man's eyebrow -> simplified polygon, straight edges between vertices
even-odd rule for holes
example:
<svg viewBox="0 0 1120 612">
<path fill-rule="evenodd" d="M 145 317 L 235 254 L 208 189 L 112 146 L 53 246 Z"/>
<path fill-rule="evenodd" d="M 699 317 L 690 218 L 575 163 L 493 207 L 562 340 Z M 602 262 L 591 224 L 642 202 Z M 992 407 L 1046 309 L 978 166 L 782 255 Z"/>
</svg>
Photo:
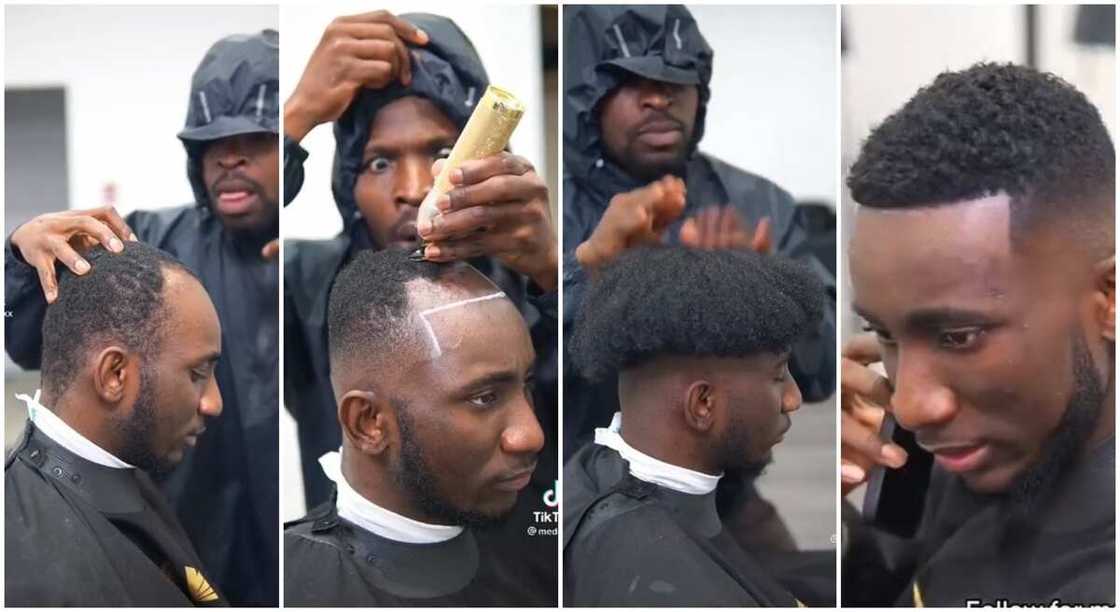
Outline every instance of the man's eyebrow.
<svg viewBox="0 0 1120 612">
<path fill-rule="evenodd" d="M 852 310 L 861 318 L 871 323 L 878 325 L 879 323 L 878 319 L 867 310 L 859 305 L 854 303 L 851 304 Z"/>
<path fill-rule="evenodd" d="M 202 364 L 214 362 L 218 361 L 220 359 L 221 353 L 220 351 L 213 351 L 215 352 L 208 353 L 200 357 L 197 361 L 198 364 Z"/>
<path fill-rule="evenodd" d="M 370 140 L 362 151 L 365 156 L 375 152 L 381 152 L 394 153 L 405 147 L 400 146 L 398 142 Z M 437 135 L 429 138 L 419 145 L 421 149 L 430 150 L 439 147 L 449 146 L 454 143 L 455 136 L 451 135 Z"/>
<path fill-rule="evenodd" d="M 523 380 L 524 376 L 519 376 L 517 372 L 510 370 L 504 371 L 492 372 L 484 374 L 461 385 L 462 389 L 473 389 L 485 387 L 517 383 Z"/>
<path fill-rule="evenodd" d="M 908 314 L 905 319 L 907 326 L 916 329 L 934 329 L 955 326 L 974 325 L 980 323 L 986 323 L 992 321 L 992 316 L 983 311 L 952 307 L 936 307 L 919 309 Z"/>
<path fill-rule="evenodd" d="M 984 311 L 955 307 L 929 307 L 915 310 L 907 314 L 904 320 L 907 327 L 913 329 L 935 329 L 953 326 L 960 326 L 991 322 L 994 318 L 990 314 Z M 881 322 L 873 315 L 865 309 L 853 303 L 852 310 L 859 316 L 871 324 L 877 326 L 882 326 Z"/>
</svg>

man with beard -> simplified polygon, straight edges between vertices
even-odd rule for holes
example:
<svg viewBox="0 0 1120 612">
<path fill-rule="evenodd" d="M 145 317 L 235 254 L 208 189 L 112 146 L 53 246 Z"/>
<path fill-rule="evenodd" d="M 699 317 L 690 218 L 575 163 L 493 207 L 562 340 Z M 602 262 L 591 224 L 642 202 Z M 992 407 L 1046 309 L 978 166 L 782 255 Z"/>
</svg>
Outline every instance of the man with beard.
<svg viewBox="0 0 1120 612">
<path fill-rule="evenodd" d="M 214 373 L 223 345 L 218 315 L 201 283 L 188 269 L 158 249 L 130 241 L 118 254 L 96 247 L 85 254 L 92 268 L 81 276 L 62 270 L 58 297 L 47 309 L 42 331 L 42 388 L 34 397 L 20 396 L 28 404 L 29 425 L 5 465 L 5 594 L 7 606 L 158 606 L 227 605 L 207 579 L 195 550 L 173 512 L 146 472 L 163 472 L 183 459 L 188 446 L 195 446 L 209 419 L 222 413 L 222 399 Z"/>
<path fill-rule="evenodd" d="M 791 196 L 766 178 L 741 170 L 700 151 L 709 102 L 714 53 L 687 8 L 679 5 L 565 6 L 564 11 L 564 241 L 565 334 L 576 332 L 582 296 L 593 272 L 630 247 L 663 241 L 704 248 L 733 248 L 775 252 L 806 262 L 821 277 L 829 291 L 822 297 L 825 310 L 818 328 L 795 345 L 790 369 L 808 401 L 820 401 L 832 395 L 835 383 L 835 296 L 833 276 L 809 251 L 807 230 Z M 572 372 L 565 375 L 564 460 L 593 436 L 595 428 L 605 426 L 617 408 L 616 381 L 610 375 L 596 385 Z"/>
<path fill-rule="evenodd" d="M 916 533 L 911 538 L 886 533 L 855 518 L 845 521 L 844 605 L 942 606 L 1040 604 L 1111 604 L 1114 600 L 1114 307 L 1114 146 L 1097 110 L 1082 94 L 1056 76 L 1013 65 L 979 64 L 960 72 L 944 72 L 871 133 L 847 181 L 858 207 L 850 247 L 853 305 L 875 335 L 858 337 L 845 350 L 842 373 L 842 481 L 845 494 L 866 480 L 870 469 L 897 468 L 917 460 L 897 445 L 881 441 L 877 434 L 885 415 L 916 439 L 916 452 L 933 454 L 933 465 Z M 885 379 L 867 366 L 879 360 L 886 367 Z"/>
<path fill-rule="evenodd" d="M 534 350 L 528 330 L 515 305 L 488 279 L 466 263 L 442 264 L 412 261 L 404 249 L 360 252 L 336 278 L 329 300 L 330 364 L 343 440 L 341 450 L 321 458 L 322 470 L 337 484 L 336 494 L 326 503 L 285 528 L 285 603 L 298 606 L 376 605 L 381 606 L 523 606 L 553 599 L 555 594 L 535 592 L 524 563 L 494 545 L 495 525 L 512 511 L 520 490 L 528 485 L 545 438 L 533 409 Z"/>
<path fill-rule="evenodd" d="M 292 241 L 285 245 L 285 404 L 297 422 L 306 504 L 310 509 L 329 499 L 333 486 L 319 466 L 319 457 L 338 448 L 342 441 L 328 349 L 327 299 L 339 270 L 363 251 L 417 247 L 424 236 L 428 261 L 467 260 L 499 287 L 521 311 L 531 331 L 536 354 L 535 410 L 545 433 L 545 449 L 531 483 L 522 493 L 513 517 L 504 524 L 508 554 L 532 569 L 534 592 L 550 598 L 540 603 L 555 605 L 557 580 L 555 523 L 537 517 L 553 518 L 555 509 L 544 500 L 555 498 L 557 426 L 557 247 L 550 221 L 547 187 L 527 160 L 507 152 L 464 164 L 431 227 L 416 227 L 418 207 L 431 187 L 438 160 L 447 155 L 490 80 L 472 43 L 452 20 L 429 14 L 395 15 L 381 11 L 337 18 L 329 25 L 285 107 L 285 198 L 292 199 L 299 193 L 308 154 L 297 144 L 313 126 L 332 121 L 336 145 L 331 189 L 344 230 L 333 239 Z M 528 530 L 542 528 L 534 537 Z"/>
<path fill-rule="evenodd" d="M 617 373 L 620 413 L 566 464 L 564 476 L 564 604 L 571 606 L 795 606 L 803 599 L 831 603 L 835 586 L 827 567 L 835 564 L 835 554 L 767 559 L 745 551 L 729 533 L 716 511 L 715 488 L 727 469 L 758 475 L 791 423 L 788 414 L 800 407 L 801 394 L 787 367 L 794 342 L 819 322 L 823 290 L 817 275 L 792 261 L 747 250 L 706 250 L 666 247 L 630 250 L 605 269 L 589 290 L 572 346 L 573 365 L 592 381 Z"/>
<path fill-rule="evenodd" d="M 278 231 L 278 33 L 270 29 L 254 34 L 237 34 L 219 40 L 208 51 L 193 76 L 186 125 L 179 134 L 187 153 L 187 174 L 197 202 L 188 206 L 133 212 L 123 219 L 110 207 L 45 214 L 17 228 L 10 236 L 5 251 L 6 319 L 6 350 L 15 362 L 27 369 L 40 368 L 42 355 L 40 330 L 47 305 L 62 297 L 55 276 L 56 262 L 78 275 L 88 274 L 93 263 L 81 253 L 96 243 L 117 254 L 127 240 L 138 240 L 170 252 L 199 277 L 213 298 L 223 326 L 225 353 L 215 369 L 225 399 L 225 415 L 162 486 L 222 592 L 235 604 L 278 605 L 278 543 L 275 529 L 278 522 L 278 266 L 275 260 Z"/>
</svg>

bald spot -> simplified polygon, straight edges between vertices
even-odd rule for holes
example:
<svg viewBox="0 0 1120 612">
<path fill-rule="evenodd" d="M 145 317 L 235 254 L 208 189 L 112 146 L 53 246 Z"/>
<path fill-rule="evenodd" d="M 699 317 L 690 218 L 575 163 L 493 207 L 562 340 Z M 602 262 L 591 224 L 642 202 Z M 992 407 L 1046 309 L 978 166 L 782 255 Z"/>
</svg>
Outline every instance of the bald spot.
<svg viewBox="0 0 1120 612">
<path fill-rule="evenodd" d="M 414 372 L 419 367 L 460 361 L 459 354 L 478 347 L 467 344 L 490 343 L 508 346 L 510 341 L 531 343 L 527 327 L 517 309 L 495 284 L 471 267 L 462 265 L 434 280 L 416 278 L 405 283 L 410 315 L 406 323 L 397 327 L 390 342 L 393 347 L 391 354 L 367 352 L 346 354 L 333 365 L 331 375 L 336 398 L 353 389 L 375 389 L 385 392 L 398 387 L 402 377 Z"/>
</svg>

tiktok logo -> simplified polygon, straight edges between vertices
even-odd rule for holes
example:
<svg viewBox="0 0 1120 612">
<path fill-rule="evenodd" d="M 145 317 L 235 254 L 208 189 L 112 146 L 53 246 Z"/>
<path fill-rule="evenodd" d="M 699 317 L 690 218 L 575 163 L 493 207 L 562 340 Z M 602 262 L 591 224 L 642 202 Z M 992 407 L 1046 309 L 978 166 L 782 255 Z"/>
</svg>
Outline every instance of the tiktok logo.
<svg viewBox="0 0 1120 612">
<path fill-rule="evenodd" d="M 543 502 L 546 507 L 553 508 L 557 507 L 559 503 L 558 499 L 559 485 L 559 481 L 556 480 L 553 488 L 548 490 L 543 496 Z"/>
</svg>

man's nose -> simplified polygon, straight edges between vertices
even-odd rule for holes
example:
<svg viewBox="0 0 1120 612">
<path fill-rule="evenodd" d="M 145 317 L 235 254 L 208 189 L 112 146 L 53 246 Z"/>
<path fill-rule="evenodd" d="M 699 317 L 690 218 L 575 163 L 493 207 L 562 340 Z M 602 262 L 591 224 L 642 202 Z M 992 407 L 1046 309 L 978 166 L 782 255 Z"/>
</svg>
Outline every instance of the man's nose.
<svg viewBox="0 0 1120 612">
<path fill-rule="evenodd" d="M 216 380 L 216 376 L 212 376 L 200 401 L 199 408 L 199 412 L 205 416 L 210 417 L 216 417 L 221 414 L 223 407 L 223 401 Z"/>
<path fill-rule="evenodd" d="M 501 446 L 503 451 L 512 454 L 535 454 L 541 451 L 544 445 L 544 434 L 529 398 L 525 397 L 519 400 L 512 416 L 501 436 Z"/>
<path fill-rule="evenodd" d="M 406 205 L 416 207 L 420 205 L 432 186 L 433 182 L 430 166 L 424 160 L 417 158 L 400 161 L 395 179 L 393 199 L 400 206 Z"/>
<path fill-rule="evenodd" d="M 944 383 L 937 369 L 928 357 L 919 352 L 906 353 L 900 349 L 895 365 L 893 381 L 895 390 L 891 400 L 893 414 L 900 425 L 907 430 L 916 431 L 929 427 L 942 425 L 952 420 L 957 414 L 959 407 L 955 394 L 948 385 Z"/>
</svg>

